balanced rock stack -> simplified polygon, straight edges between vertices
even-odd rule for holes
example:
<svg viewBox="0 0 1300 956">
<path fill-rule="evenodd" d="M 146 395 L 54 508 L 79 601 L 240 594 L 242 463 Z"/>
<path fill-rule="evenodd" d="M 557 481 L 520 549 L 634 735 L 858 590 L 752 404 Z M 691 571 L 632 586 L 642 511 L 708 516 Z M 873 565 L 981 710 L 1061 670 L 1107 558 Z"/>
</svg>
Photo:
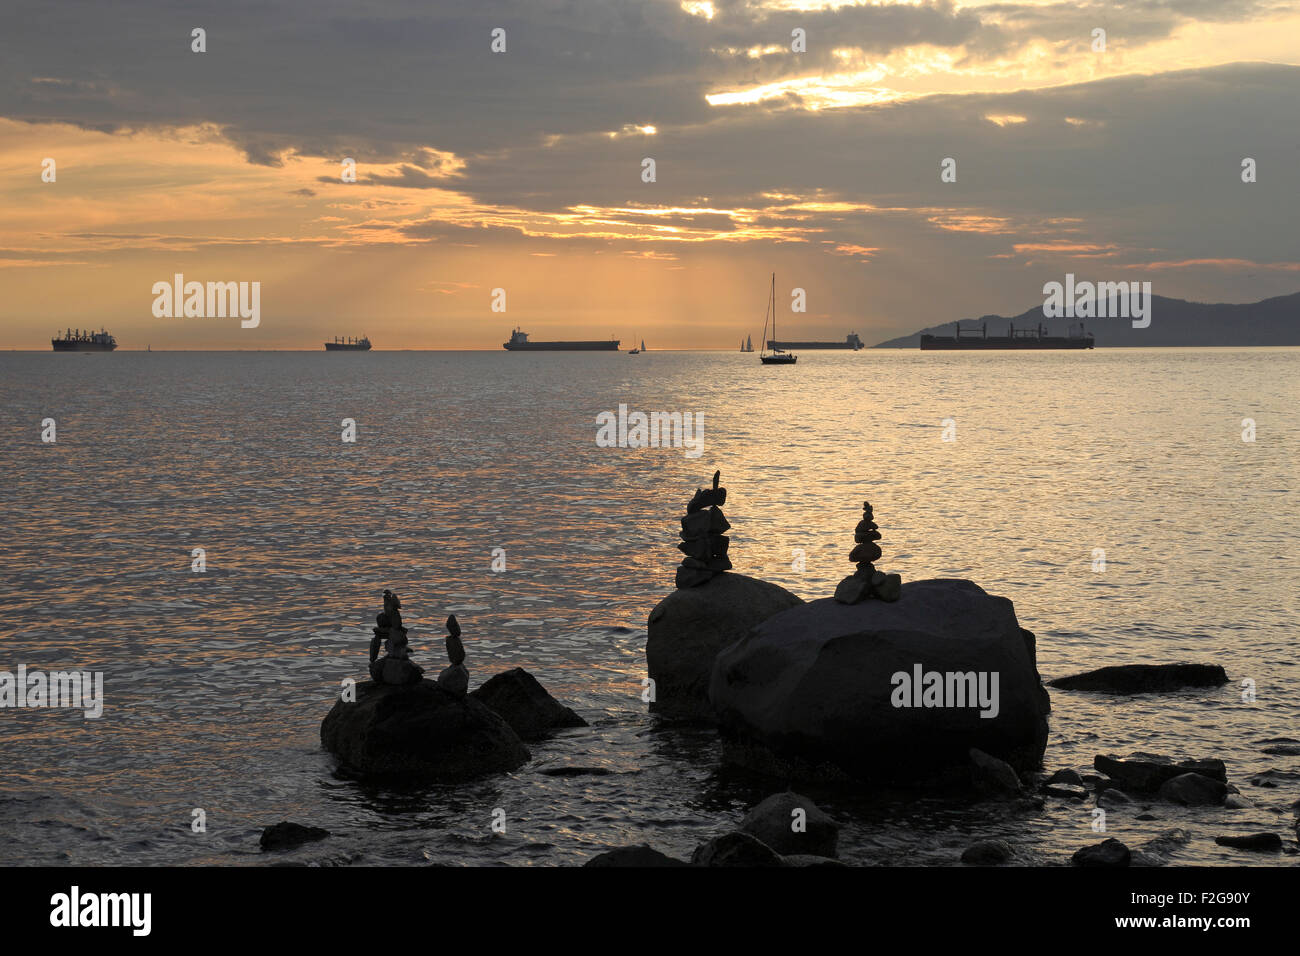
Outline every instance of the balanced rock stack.
<svg viewBox="0 0 1300 956">
<path fill-rule="evenodd" d="M 388 589 L 383 592 L 384 611 L 377 615 L 370 650 L 369 672 L 373 680 L 379 683 L 398 685 L 417 683 L 422 679 L 423 670 L 409 659 L 408 631 L 402 624 L 400 612 L 400 598 Z M 386 655 L 378 657 L 381 641 Z"/>
<path fill-rule="evenodd" d="M 850 555 L 850 560 L 856 562 L 858 570 L 854 574 L 843 579 L 837 587 L 834 599 L 841 604 L 856 604 L 869 597 L 875 597 L 885 601 L 897 601 L 901 594 L 901 576 L 897 574 L 886 574 L 875 569 L 873 562 L 881 557 L 882 551 L 877 543 L 882 537 L 874 520 L 872 505 L 864 500 L 862 519 L 855 529 L 855 547 Z"/>
<path fill-rule="evenodd" d="M 446 638 L 446 647 L 451 664 L 440 673 L 437 682 L 441 686 L 463 696 L 468 692 L 469 676 L 464 663 L 466 655 L 463 644 L 460 639 L 461 631 L 455 615 L 450 615 L 446 623 L 448 634 Z"/>
<path fill-rule="evenodd" d="M 676 572 L 676 587 L 680 589 L 700 585 L 732 567 L 727 555 L 729 540 L 724 533 L 731 527 L 719 507 L 726 501 L 726 489 L 719 487 L 720 471 L 715 471 L 712 489 L 698 489 L 687 507 L 687 513 L 681 520 L 683 541 L 677 547 L 686 555 Z"/>
</svg>

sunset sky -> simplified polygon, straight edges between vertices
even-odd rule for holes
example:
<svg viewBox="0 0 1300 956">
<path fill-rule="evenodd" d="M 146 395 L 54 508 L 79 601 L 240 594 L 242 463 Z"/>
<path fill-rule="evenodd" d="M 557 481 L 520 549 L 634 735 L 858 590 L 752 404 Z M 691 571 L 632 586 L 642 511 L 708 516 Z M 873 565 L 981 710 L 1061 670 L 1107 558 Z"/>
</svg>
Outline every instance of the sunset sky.
<svg viewBox="0 0 1300 956">
<path fill-rule="evenodd" d="M 378 348 L 498 348 L 517 324 L 537 338 L 644 338 L 651 348 L 733 347 L 746 333 L 759 340 L 769 272 L 776 271 L 783 337 L 838 338 L 855 329 L 868 344 L 954 318 L 1017 313 L 1042 301 L 1042 284 L 1071 271 L 1086 279 L 1149 279 L 1156 295 L 1236 303 L 1300 291 L 1300 3 L 1241 0 L 1170 2 L 822 3 L 799 0 L 521 0 L 517 2 L 39 2 L 7 0 L 0 12 L 0 348 L 48 349 L 50 334 L 67 326 L 107 326 L 123 348 L 314 348 L 332 335 L 369 333 Z M 242 330 L 238 319 L 154 317 L 152 285 L 179 272 L 188 280 L 261 282 L 261 326 Z M 807 290 L 807 314 L 789 314 L 791 288 Z M 955 158 L 957 182 L 940 182 L 940 163 Z M 1256 159 L 1258 182 L 1242 183 L 1244 157 Z M 356 159 L 357 183 L 341 181 L 343 158 Z M 506 289 L 506 313 L 491 311 L 492 289 Z M 206 30 L 206 53 L 191 52 L 193 28 Z M 491 52 L 493 28 L 505 29 L 506 52 Z M 642 182 L 643 158 L 655 159 L 656 182 Z M 794 29 L 806 31 L 806 52 L 791 51 Z M 1106 51 L 1093 52 L 1093 29 L 1106 30 Z M 44 159 L 55 160 L 56 182 L 42 181 Z"/>
</svg>

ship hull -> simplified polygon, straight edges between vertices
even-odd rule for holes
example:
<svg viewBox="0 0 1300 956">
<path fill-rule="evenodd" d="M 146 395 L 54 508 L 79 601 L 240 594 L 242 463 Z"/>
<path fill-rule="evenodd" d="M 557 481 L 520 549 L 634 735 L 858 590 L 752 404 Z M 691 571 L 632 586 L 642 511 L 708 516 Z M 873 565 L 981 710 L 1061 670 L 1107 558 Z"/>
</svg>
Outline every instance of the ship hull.
<svg viewBox="0 0 1300 956">
<path fill-rule="evenodd" d="M 367 351 L 372 348 L 369 344 L 362 345 L 342 343 L 334 343 L 328 342 L 323 344 L 327 351 Z"/>
<path fill-rule="evenodd" d="M 1094 348 L 1094 341 L 1091 337 L 1083 338 L 1074 338 L 1055 336 L 1012 338 L 1002 336 L 976 337 L 957 339 L 953 337 L 922 335 L 920 343 L 920 350 L 953 350 L 970 351 L 993 350 L 1039 350 L 1090 349 Z"/>
<path fill-rule="evenodd" d="M 53 351 L 60 352 L 110 352 L 116 349 L 116 344 L 106 344 L 71 341 L 52 340 Z"/>
<path fill-rule="evenodd" d="M 862 345 L 855 345 L 842 341 L 786 341 L 768 340 L 768 349 L 777 348 L 784 350 L 800 349 L 800 350 L 859 350 Z"/>
<path fill-rule="evenodd" d="M 509 351 L 618 351 L 620 343 L 616 340 L 608 341 L 562 341 L 544 342 L 504 343 L 503 348 Z"/>
</svg>

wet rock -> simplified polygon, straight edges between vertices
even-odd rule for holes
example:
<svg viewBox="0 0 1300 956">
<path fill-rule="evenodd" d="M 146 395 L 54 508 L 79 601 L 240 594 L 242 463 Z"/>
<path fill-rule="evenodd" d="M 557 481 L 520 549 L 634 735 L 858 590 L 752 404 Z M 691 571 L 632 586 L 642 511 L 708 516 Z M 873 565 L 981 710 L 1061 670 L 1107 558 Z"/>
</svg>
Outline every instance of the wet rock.
<svg viewBox="0 0 1300 956">
<path fill-rule="evenodd" d="M 644 844 L 635 846 L 616 848 L 593 857 L 583 864 L 586 867 L 619 867 L 634 868 L 657 867 L 689 867 L 687 862 L 670 857 Z"/>
<path fill-rule="evenodd" d="M 1174 763 L 1171 758 L 1159 755 L 1134 754 L 1123 760 L 1105 755 L 1097 755 L 1094 759 L 1094 768 L 1109 777 L 1124 789 L 1140 792 L 1156 792 L 1166 781 L 1187 773 L 1195 773 L 1226 783 L 1226 766 L 1218 759 L 1190 760 Z"/>
<path fill-rule="evenodd" d="M 365 681 L 356 685 L 356 702 L 337 701 L 321 725 L 321 744 L 337 758 L 343 770 L 360 776 L 395 777 L 454 782 L 486 774 L 513 771 L 531 758 L 527 748 L 506 721 L 476 699 L 454 693 L 428 680 L 402 687 Z"/>
<path fill-rule="evenodd" d="M 470 696 L 484 704 L 503 718 L 523 740 L 536 739 L 556 729 L 588 726 L 587 722 L 572 710 L 555 700 L 529 672 L 522 668 L 514 668 L 496 675 L 472 692 Z"/>
<path fill-rule="evenodd" d="M 1160 819 L 1158 816 L 1150 813 L 1143 813 L 1136 816 L 1135 819 L 1141 821 L 1156 821 Z"/>
<path fill-rule="evenodd" d="M 846 779 L 907 782 L 954 781 L 969 773 L 969 749 L 976 748 L 1009 764 L 1014 772 L 1038 768 L 1046 745 L 1049 701 L 1039 679 L 1030 636 L 1018 626 L 1011 601 L 989 595 L 968 580 L 928 580 L 904 584 L 899 601 L 869 600 L 850 605 L 827 599 L 801 604 L 767 619 L 717 655 L 709 693 L 719 720 L 725 761 L 789 779 Z M 996 706 L 982 707 L 978 700 L 981 674 L 987 698 L 997 696 Z M 998 693 L 991 695 L 993 673 L 998 675 Z"/>
<path fill-rule="evenodd" d="M 1086 867 L 1125 867 L 1130 865 L 1131 855 L 1129 848 L 1118 840 L 1111 838 L 1098 844 L 1082 848 L 1073 854 L 1072 863 L 1077 866 Z"/>
<path fill-rule="evenodd" d="M 1300 780 L 1300 772 L 1280 770 L 1273 768 L 1248 778 L 1251 785 L 1264 788 L 1276 788 L 1280 786 L 1294 784 Z"/>
<path fill-rule="evenodd" d="M 718 651 L 744 637 L 750 629 L 776 614 L 803 603 L 800 598 L 781 587 L 744 575 L 732 572 L 719 574 L 702 584 L 671 592 L 649 614 L 646 652 L 648 675 L 654 682 L 654 698 L 650 703 L 650 711 L 669 718 L 713 721 L 713 712 L 707 699 L 710 676 Z"/>
<path fill-rule="evenodd" d="M 741 831 L 748 833 L 782 855 L 808 855 L 820 857 L 835 857 L 839 825 L 809 798 L 791 790 L 768 797 L 750 810 L 740 825 Z"/>
<path fill-rule="evenodd" d="M 1244 836 L 1219 836 L 1215 838 L 1216 844 L 1227 847 L 1260 852 L 1280 852 L 1282 848 L 1282 841 L 1280 836 L 1271 832 L 1262 832 Z"/>
<path fill-rule="evenodd" d="M 1162 798 L 1186 806 L 1216 806 L 1224 804 L 1227 794 L 1226 786 L 1222 782 L 1197 773 L 1186 773 L 1169 780 L 1162 784 L 1157 794 Z"/>
<path fill-rule="evenodd" d="M 1254 809 L 1254 804 L 1246 798 L 1237 794 L 1228 794 L 1224 804 L 1224 808 L 1232 810 L 1249 809 Z"/>
<path fill-rule="evenodd" d="M 1132 798 L 1117 788 L 1108 788 L 1098 793 L 1097 802 L 1098 806 L 1119 806 L 1133 803 Z"/>
<path fill-rule="evenodd" d="M 330 836 L 330 831 L 322 828 L 307 826 L 288 821 L 283 821 L 264 829 L 259 842 L 263 850 L 275 851 L 290 849 L 307 843 L 324 839 Z"/>
<path fill-rule="evenodd" d="M 1131 865 L 1145 867 L 1161 866 L 1166 864 L 1174 855 L 1191 841 L 1191 835 L 1187 830 L 1180 828 L 1171 828 L 1136 849 L 1132 854 Z"/>
<path fill-rule="evenodd" d="M 1020 780 L 1014 769 L 1007 763 L 976 748 L 971 748 L 969 752 L 972 784 L 977 791 L 987 794 L 1020 795 L 1022 788 Z"/>
<path fill-rule="evenodd" d="M 713 839 L 697 847 L 692 856 L 692 865 L 712 867 L 776 867 L 784 865 L 781 855 L 751 834 L 735 831 Z"/>
<path fill-rule="evenodd" d="M 975 842 L 961 854 L 961 862 L 968 865 L 989 866 L 998 865 L 1011 861 L 1016 856 L 1012 847 L 1006 840 L 993 839 Z"/>
<path fill-rule="evenodd" d="M 568 766 L 544 768 L 538 772 L 544 775 L 555 777 L 600 776 L 612 775 L 616 773 L 608 768 L 598 767 Z"/>
<path fill-rule="evenodd" d="M 1081 785 L 1059 784 L 1044 784 L 1041 788 L 1041 792 L 1047 795 L 1065 799 L 1083 800 L 1087 798 L 1089 791 Z"/>
<path fill-rule="evenodd" d="M 1201 664 L 1165 664 L 1161 665 L 1131 664 L 1105 667 L 1085 673 L 1061 678 L 1048 682 L 1050 686 L 1062 689 L 1118 694 L 1134 694 L 1168 692 L 1188 687 L 1217 687 L 1228 683 L 1228 678 L 1222 666 Z"/>
<path fill-rule="evenodd" d="M 1280 744 L 1276 744 L 1263 748 L 1262 752 L 1269 755 L 1290 756 L 1300 756 L 1300 743 L 1284 743 Z"/>
<path fill-rule="evenodd" d="M 1083 786 L 1086 780 L 1075 770 L 1068 768 L 1059 769 L 1049 777 L 1046 782 L 1048 784 L 1067 784 L 1075 786 Z"/>
</svg>

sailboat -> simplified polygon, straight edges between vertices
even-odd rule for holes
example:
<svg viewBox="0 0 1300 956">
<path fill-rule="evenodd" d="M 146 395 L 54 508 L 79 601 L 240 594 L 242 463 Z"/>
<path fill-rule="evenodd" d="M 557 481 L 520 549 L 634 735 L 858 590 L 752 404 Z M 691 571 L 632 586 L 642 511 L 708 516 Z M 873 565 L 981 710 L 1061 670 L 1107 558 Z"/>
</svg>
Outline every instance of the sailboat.
<svg viewBox="0 0 1300 956">
<path fill-rule="evenodd" d="M 742 340 L 740 347 L 740 353 L 751 353 L 754 351 L 752 345 L 752 336 L 747 336 L 745 340 Z"/>
<path fill-rule="evenodd" d="M 639 348 L 634 347 L 628 351 L 628 354 L 632 354 L 634 355 L 639 353 L 645 351 L 645 346 L 643 338 Z"/>
<path fill-rule="evenodd" d="M 776 365 L 795 364 L 797 360 L 796 355 L 779 348 L 779 341 L 776 336 L 775 274 L 773 272 L 771 282 L 771 288 L 765 320 L 760 359 L 761 363 L 767 365 Z M 767 330 L 769 315 L 772 329 L 773 350 L 771 354 L 766 353 L 767 341 Z"/>
</svg>

